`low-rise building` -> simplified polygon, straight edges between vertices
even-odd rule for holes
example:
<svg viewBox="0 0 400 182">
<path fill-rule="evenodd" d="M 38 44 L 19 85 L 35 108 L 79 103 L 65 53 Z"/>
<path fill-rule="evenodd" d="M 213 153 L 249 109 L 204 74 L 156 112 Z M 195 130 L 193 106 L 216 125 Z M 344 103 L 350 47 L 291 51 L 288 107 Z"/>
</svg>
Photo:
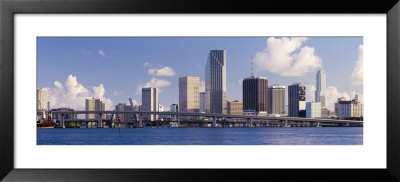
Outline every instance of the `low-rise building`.
<svg viewBox="0 0 400 182">
<path fill-rule="evenodd" d="M 243 102 L 240 100 L 228 100 L 227 103 L 227 112 L 228 114 L 241 115 L 243 114 Z"/>
<path fill-rule="evenodd" d="M 321 103 L 319 102 L 307 102 L 306 105 L 306 117 L 309 118 L 321 118 Z"/>
</svg>

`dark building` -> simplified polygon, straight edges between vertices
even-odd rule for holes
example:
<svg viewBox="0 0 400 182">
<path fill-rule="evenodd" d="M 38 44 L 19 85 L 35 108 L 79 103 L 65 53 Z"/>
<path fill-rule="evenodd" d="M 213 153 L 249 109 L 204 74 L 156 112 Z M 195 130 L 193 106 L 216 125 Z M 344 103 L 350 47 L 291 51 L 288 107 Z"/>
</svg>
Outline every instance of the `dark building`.
<svg viewBox="0 0 400 182">
<path fill-rule="evenodd" d="M 299 83 L 297 83 L 290 85 L 288 88 L 288 116 L 291 117 L 305 117 L 305 113 L 306 95 L 306 88 L 303 84 Z"/>
<path fill-rule="evenodd" d="M 258 77 L 252 76 L 243 80 L 243 110 L 244 114 L 255 114 L 257 115 L 261 114 L 265 114 L 267 113 L 269 109 L 268 94 L 268 82 L 267 78 L 263 77 Z"/>
<path fill-rule="evenodd" d="M 267 111 L 271 114 L 285 114 L 285 86 L 273 85 L 274 86 L 270 86 L 268 92 L 269 98 L 268 96 L 269 104 L 269 111 Z"/>
</svg>

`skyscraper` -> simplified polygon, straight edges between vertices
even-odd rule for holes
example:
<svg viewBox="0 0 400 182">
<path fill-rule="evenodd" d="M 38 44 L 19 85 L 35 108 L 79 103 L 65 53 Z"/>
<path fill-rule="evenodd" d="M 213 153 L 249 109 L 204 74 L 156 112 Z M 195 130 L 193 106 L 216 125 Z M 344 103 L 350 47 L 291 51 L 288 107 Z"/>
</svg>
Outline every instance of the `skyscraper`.
<svg viewBox="0 0 400 182">
<path fill-rule="evenodd" d="M 288 116 L 291 117 L 300 117 L 302 112 L 304 115 L 303 117 L 305 117 L 305 110 L 306 104 L 305 105 L 306 88 L 303 84 L 299 83 L 297 83 L 290 85 L 288 88 Z"/>
<path fill-rule="evenodd" d="M 179 99 L 180 111 L 183 112 L 199 112 L 200 108 L 200 99 L 199 90 L 200 78 L 198 77 L 182 77 L 180 78 L 179 79 Z"/>
<path fill-rule="evenodd" d="M 266 77 L 260 77 L 252 76 L 243 80 L 243 113 L 245 114 L 266 115 L 269 109 L 268 94 L 268 81 Z"/>
<path fill-rule="evenodd" d="M 150 88 L 142 88 L 142 111 L 158 111 L 159 107 L 158 98 L 158 88 L 148 87 Z M 153 121 L 158 119 L 157 115 L 143 115 L 143 118 L 149 120 Z"/>
<path fill-rule="evenodd" d="M 37 112 L 40 112 L 47 111 L 48 107 L 48 93 L 47 89 L 38 89 L 37 92 Z"/>
<path fill-rule="evenodd" d="M 205 73 L 205 89 L 206 95 L 205 104 L 206 112 L 211 113 L 222 113 L 227 114 L 226 99 L 226 50 L 216 49 L 218 50 L 210 50 L 206 66 Z"/>
<path fill-rule="evenodd" d="M 103 103 L 100 99 L 90 98 L 85 100 L 85 110 L 88 111 L 104 111 L 105 109 L 105 103 Z M 86 119 L 99 119 L 100 117 L 100 115 L 98 114 L 86 114 Z M 106 114 L 103 114 L 102 117 L 104 119 L 106 118 Z"/>
<path fill-rule="evenodd" d="M 327 107 L 325 105 L 325 101 L 326 83 L 326 72 L 323 70 L 319 70 L 316 75 L 316 85 L 315 98 L 315 102 L 321 102 L 321 108 Z"/>
<path fill-rule="evenodd" d="M 272 114 L 285 114 L 285 86 L 275 85 L 269 87 L 268 95 L 270 96 L 268 97 L 269 103 L 269 110 L 268 112 Z"/>
</svg>

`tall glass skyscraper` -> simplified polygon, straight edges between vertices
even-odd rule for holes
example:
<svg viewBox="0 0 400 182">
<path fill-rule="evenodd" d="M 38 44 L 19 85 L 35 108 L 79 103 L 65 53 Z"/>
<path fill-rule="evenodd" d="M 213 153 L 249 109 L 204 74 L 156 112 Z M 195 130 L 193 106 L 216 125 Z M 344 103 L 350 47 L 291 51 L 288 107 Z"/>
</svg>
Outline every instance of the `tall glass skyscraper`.
<svg viewBox="0 0 400 182">
<path fill-rule="evenodd" d="M 319 70 L 316 75 L 316 85 L 315 98 L 315 102 L 321 102 L 321 108 L 327 107 L 325 105 L 325 101 L 326 83 L 326 72 L 323 70 Z"/>
<path fill-rule="evenodd" d="M 210 50 L 206 66 L 205 73 L 205 90 L 206 94 L 205 103 L 206 113 L 222 113 L 227 114 L 226 97 L 226 50 L 220 49 L 216 50 Z"/>
</svg>

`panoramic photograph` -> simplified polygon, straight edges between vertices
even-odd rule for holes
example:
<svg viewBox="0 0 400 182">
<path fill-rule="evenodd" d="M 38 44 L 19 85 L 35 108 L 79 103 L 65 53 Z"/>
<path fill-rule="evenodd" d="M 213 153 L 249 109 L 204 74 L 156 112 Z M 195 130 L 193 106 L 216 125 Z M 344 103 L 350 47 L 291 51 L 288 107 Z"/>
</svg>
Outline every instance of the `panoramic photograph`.
<svg viewBox="0 0 400 182">
<path fill-rule="evenodd" d="M 41 145 L 363 145 L 364 104 L 363 95 L 363 37 L 314 37 L 309 37 L 37 37 L 36 144 Z"/>
</svg>

